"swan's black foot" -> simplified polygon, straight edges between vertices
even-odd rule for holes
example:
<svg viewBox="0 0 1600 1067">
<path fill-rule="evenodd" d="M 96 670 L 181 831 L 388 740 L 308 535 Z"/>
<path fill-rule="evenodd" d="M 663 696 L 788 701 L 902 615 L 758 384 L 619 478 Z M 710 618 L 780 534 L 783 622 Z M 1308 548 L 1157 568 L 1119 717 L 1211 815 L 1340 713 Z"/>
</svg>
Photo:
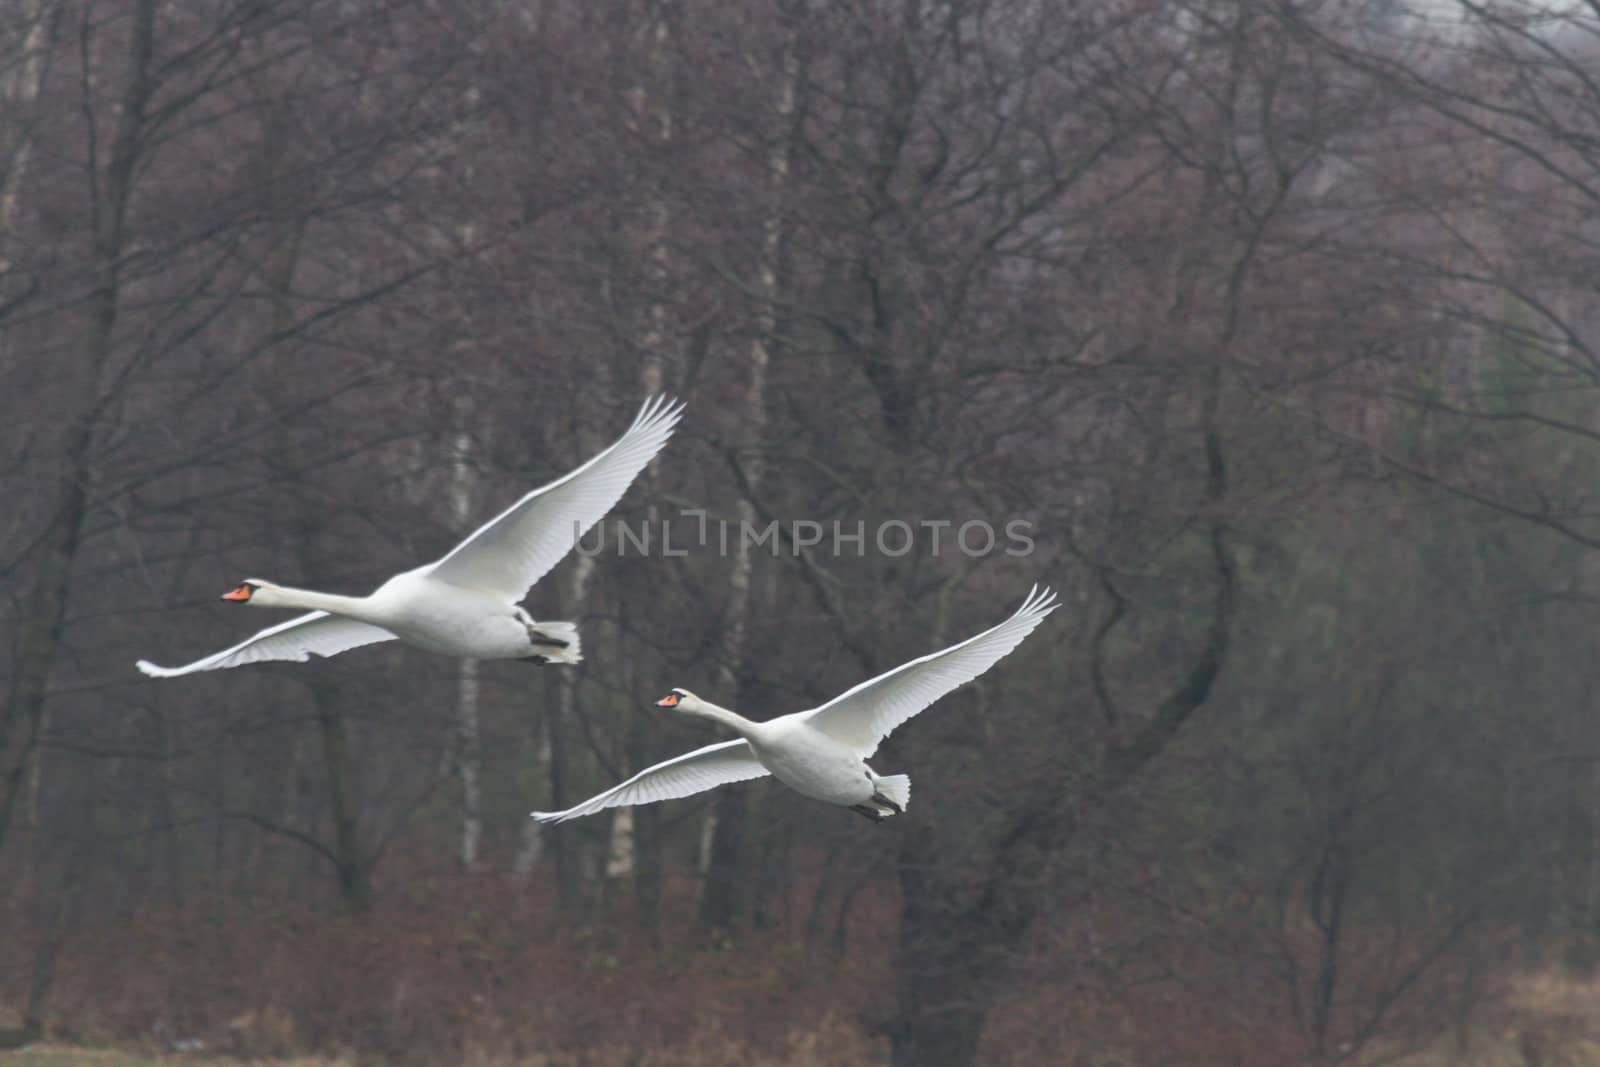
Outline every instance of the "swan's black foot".
<svg viewBox="0 0 1600 1067">
<path fill-rule="evenodd" d="M 529 641 L 536 646 L 542 645 L 562 649 L 570 647 L 569 641 L 551 636 L 533 627 L 528 627 Z"/>
<path fill-rule="evenodd" d="M 871 798 L 874 802 L 889 808 L 897 815 L 904 814 L 903 807 L 880 792 L 875 792 Z"/>
<path fill-rule="evenodd" d="M 875 823 L 880 822 L 887 817 L 879 809 L 863 804 L 849 806 L 851 810 L 869 819 Z"/>
<path fill-rule="evenodd" d="M 518 661 L 535 666 L 543 666 L 553 662 L 552 658 L 538 654 L 523 658 Z"/>
</svg>

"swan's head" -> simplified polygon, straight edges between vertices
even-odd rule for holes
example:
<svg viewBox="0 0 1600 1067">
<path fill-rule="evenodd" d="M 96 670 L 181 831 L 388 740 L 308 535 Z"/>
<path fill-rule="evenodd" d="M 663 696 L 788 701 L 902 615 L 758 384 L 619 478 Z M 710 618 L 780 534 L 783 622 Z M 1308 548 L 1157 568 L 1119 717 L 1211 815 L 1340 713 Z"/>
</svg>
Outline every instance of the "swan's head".
<svg viewBox="0 0 1600 1067">
<path fill-rule="evenodd" d="M 675 688 L 656 702 L 656 707 L 667 708 L 677 708 L 694 705 L 699 702 L 697 697 L 687 690 L 680 688 Z"/>
<path fill-rule="evenodd" d="M 260 579 L 251 578 L 245 580 L 235 588 L 221 596 L 222 600 L 240 603 L 251 603 L 258 593 L 264 589 L 276 588 L 273 584 Z"/>
</svg>

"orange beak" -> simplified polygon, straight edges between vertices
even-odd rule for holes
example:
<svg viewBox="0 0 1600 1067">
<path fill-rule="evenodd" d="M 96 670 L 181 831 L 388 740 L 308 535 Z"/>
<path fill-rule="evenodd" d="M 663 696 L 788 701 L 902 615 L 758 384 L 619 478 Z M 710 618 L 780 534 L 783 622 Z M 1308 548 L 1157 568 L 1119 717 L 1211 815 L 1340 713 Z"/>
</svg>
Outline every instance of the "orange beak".
<svg viewBox="0 0 1600 1067">
<path fill-rule="evenodd" d="M 676 707 L 680 702 L 680 696 L 675 693 L 670 693 L 656 702 L 657 707 L 669 708 Z"/>
<path fill-rule="evenodd" d="M 242 584 L 229 592 L 222 595 L 221 599 L 226 601 L 245 602 L 250 599 L 253 591 L 251 587 L 247 584 Z"/>
</svg>

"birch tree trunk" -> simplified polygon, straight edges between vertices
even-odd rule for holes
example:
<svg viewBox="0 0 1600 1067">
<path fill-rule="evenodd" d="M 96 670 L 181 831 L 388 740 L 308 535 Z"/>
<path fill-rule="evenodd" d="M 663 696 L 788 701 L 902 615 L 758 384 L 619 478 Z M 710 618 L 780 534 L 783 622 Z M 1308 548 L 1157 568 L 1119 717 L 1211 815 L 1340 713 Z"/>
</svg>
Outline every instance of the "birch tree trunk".
<svg viewBox="0 0 1600 1067">
<path fill-rule="evenodd" d="M 455 768 L 460 788 L 460 834 L 458 860 L 461 872 L 470 875 L 478 871 L 482 833 L 481 742 L 479 663 L 474 659 L 464 659 L 458 663 L 456 684 L 457 708 Z M 454 433 L 450 496 L 453 523 L 463 538 L 472 531 L 477 492 L 472 453 L 477 443 L 469 429 L 474 423 L 475 412 L 469 394 L 463 393 L 456 405 L 457 428 Z M 469 221 L 456 226 L 456 241 L 461 248 L 472 247 L 477 240 L 477 226 Z M 468 116 L 474 113 L 482 95 L 476 77 L 471 78 L 463 93 Z M 464 169 L 464 180 L 471 184 L 477 176 L 470 155 Z M 465 140 L 466 128 L 457 133 Z M 470 347 L 470 340 L 461 346 Z"/>
<path fill-rule="evenodd" d="M 640 343 L 644 356 L 639 380 L 646 396 L 661 392 L 664 382 L 663 357 L 669 330 L 669 310 L 666 293 L 670 279 L 670 248 L 671 212 L 665 182 L 657 173 L 653 184 L 643 237 L 646 287 L 649 299 Z M 649 807 L 619 812 L 612 820 L 606 872 L 612 878 L 633 877 L 639 923 L 657 937 L 662 868 L 658 837 L 659 812 Z M 666 84 L 672 35 L 669 1 L 659 0 L 649 5 L 649 18 L 645 29 L 643 73 L 629 92 L 633 133 L 642 140 L 663 149 L 673 140 L 674 119 Z M 645 716 L 633 715 L 626 744 L 629 762 L 637 768 L 646 765 L 653 756 L 654 721 Z M 648 498 L 654 500 L 659 480 L 659 462 L 653 460 L 642 478 Z M 660 519 L 653 503 L 647 511 L 647 523 L 654 528 Z M 662 153 L 656 153 L 650 164 L 659 167 Z"/>
<path fill-rule="evenodd" d="M 455 768 L 461 791 L 460 831 L 458 861 L 461 872 L 471 874 L 478 870 L 482 830 L 481 807 L 481 770 L 478 660 L 465 658 L 459 662 L 456 681 L 457 709 Z M 464 427 L 470 422 L 470 405 L 462 404 L 459 411 L 461 428 L 455 433 L 450 488 L 451 511 L 455 526 L 464 535 L 471 530 L 474 479 L 470 458 L 473 440 Z"/>
<path fill-rule="evenodd" d="M 747 354 L 749 375 L 743 400 L 743 424 L 749 431 L 751 446 L 739 460 L 750 492 L 740 496 L 735 507 L 741 531 L 754 526 L 757 515 L 751 495 L 759 491 L 766 473 L 763 440 L 766 423 L 766 381 L 777 330 L 777 301 L 784 250 L 785 216 L 792 156 L 797 133 L 795 117 L 801 67 L 796 33 L 790 32 L 785 42 L 776 111 L 781 130 L 768 155 L 771 206 L 765 219 L 757 269 L 758 298 L 753 335 Z M 698 921 L 703 932 L 733 926 L 742 911 L 738 897 L 739 876 L 748 811 L 748 789 L 729 789 L 717 793 L 702 832 L 702 891 Z M 730 580 L 717 673 L 718 689 L 735 708 L 741 704 L 739 688 L 747 636 L 754 557 L 745 537 L 740 536 Z"/>
</svg>

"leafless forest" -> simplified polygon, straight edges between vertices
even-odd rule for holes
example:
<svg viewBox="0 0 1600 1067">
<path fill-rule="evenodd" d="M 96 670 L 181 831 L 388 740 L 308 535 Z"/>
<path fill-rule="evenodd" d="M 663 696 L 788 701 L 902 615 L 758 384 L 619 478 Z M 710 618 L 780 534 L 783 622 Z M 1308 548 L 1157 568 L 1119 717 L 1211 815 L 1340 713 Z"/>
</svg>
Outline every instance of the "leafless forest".
<svg viewBox="0 0 1600 1067">
<path fill-rule="evenodd" d="M 1350 1064 L 1520 1031 L 1523 1063 L 1551 1063 L 1562 1022 L 1517 1016 L 1511 990 L 1526 975 L 1585 976 L 1600 957 L 1600 661 L 1594 639 L 1600 567 L 1600 4 L 1479 0 L 1066 0 L 677 0 L 10 0 L 0 28 L 0 1022 L 12 1038 L 148 1047 L 191 1033 L 219 1051 L 438 1064 Z M 575 669 L 453 660 L 397 646 L 157 681 L 133 661 L 186 662 L 273 621 L 215 598 L 248 575 L 356 594 L 445 550 L 486 517 L 614 440 L 649 393 L 685 399 L 685 424 L 604 525 L 530 596 L 534 616 L 581 623 L 586 661 Z M 1059 588 L 1066 606 L 1000 666 L 898 731 L 874 765 L 915 778 L 910 812 L 877 826 L 764 781 L 548 828 L 528 820 L 719 735 L 650 703 L 679 684 L 758 719 L 800 709 L 1002 619 L 1035 581 Z"/>
</svg>

